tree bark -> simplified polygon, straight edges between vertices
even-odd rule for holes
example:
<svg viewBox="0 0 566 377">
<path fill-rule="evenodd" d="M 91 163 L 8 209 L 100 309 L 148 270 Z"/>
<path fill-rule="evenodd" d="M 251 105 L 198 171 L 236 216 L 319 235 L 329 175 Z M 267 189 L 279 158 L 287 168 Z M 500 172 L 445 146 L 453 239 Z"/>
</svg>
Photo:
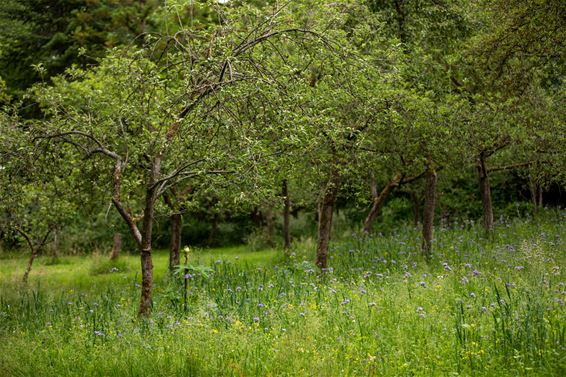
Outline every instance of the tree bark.
<svg viewBox="0 0 566 377">
<path fill-rule="evenodd" d="M 483 209 L 483 225 L 486 232 L 491 233 L 494 228 L 494 221 L 492 201 L 490 184 L 489 182 L 488 171 L 486 167 L 484 153 L 482 152 L 479 157 L 477 165 L 481 197 Z"/>
<path fill-rule="evenodd" d="M 152 162 L 148 179 L 142 229 L 141 236 L 140 252 L 141 258 L 142 280 L 141 295 L 140 299 L 139 316 L 147 316 L 151 313 L 152 303 L 153 266 L 152 259 L 152 236 L 155 204 L 157 197 L 157 191 L 156 182 L 161 170 L 161 156 L 156 156 Z"/>
<path fill-rule="evenodd" d="M 33 249 L 30 256 L 26 269 L 23 276 L 23 283 L 26 284 L 27 284 L 30 272 L 31 272 L 32 266 L 34 261 L 38 255 L 39 253 L 37 249 Z"/>
<path fill-rule="evenodd" d="M 376 185 L 372 182 L 372 189 L 373 199 L 372 206 L 364 222 L 363 226 L 363 230 L 365 234 L 369 234 L 371 231 L 376 220 L 384 205 L 387 198 L 392 191 L 397 187 L 398 187 L 401 179 L 401 174 L 396 174 L 386 185 L 378 195 Z"/>
<path fill-rule="evenodd" d="M 319 204 L 318 217 L 318 239 L 317 246 L 316 265 L 323 271 L 328 268 L 328 252 L 331 233 L 333 212 L 337 197 L 340 181 L 340 177 L 338 169 L 334 167 L 331 173 L 330 178 L 327 184 L 322 198 Z"/>
<path fill-rule="evenodd" d="M 288 253 L 290 248 L 291 243 L 289 226 L 290 224 L 290 200 L 288 190 L 288 183 L 286 179 L 282 182 L 282 193 L 284 205 L 283 208 L 283 229 L 284 249 L 285 253 Z"/>
<path fill-rule="evenodd" d="M 434 223 L 434 219 L 436 196 L 437 174 L 433 167 L 429 165 L 426 175 L 426 183 L 424 203 L 422 237 L 423 235 L 422 244 L 422 253 L 428 260 L 432 254 L 432 244 Z"/>
<path fill-rule="evenodd" d="M 172 273 L 180 263 L 180 250 L 181 246 L 182 226 L 182 215 L 179 213 L 175 213 L 170 216 L 171 226 L 170 256 L 169 257 L 169 269 Z"/>
<path fill-rule="evenodd" d="M 115 233 L 113 236 L 113 246 L 111 254 L 111 260 L 115 260 L 119 257 L 121 249 L 122 243 L 122 234 L 120 233 Z"/>
</svg>

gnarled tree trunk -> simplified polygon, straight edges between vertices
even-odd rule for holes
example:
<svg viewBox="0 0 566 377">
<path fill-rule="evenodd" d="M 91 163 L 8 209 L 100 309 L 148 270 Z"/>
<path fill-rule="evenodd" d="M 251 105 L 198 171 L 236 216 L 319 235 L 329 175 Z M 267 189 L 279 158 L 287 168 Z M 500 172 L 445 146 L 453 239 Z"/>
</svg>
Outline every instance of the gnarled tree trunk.
<svg viewBox="0 0 566 377">
<path fill-rule="evenodd" d="M 369 234 L 373 227 L 373 225 L 385 203 L 386 200 L 390 193 L 397 187 L 398 187 L 401 179 L 401 174 L 396 174 L 385 186 L 379 194 L 377 192 L 377 188 L 374 182 L 372 186 L 373 199 L 372 206 L 364 222 L 363 226 L 363 230 L 365 234 Z"/>
<path fill-rule="evenodd" d="M 146 316 L 150 314 L 152 306 L 153 265 L 152 260 L 152 235 L 154 218 L 155 204 L 157 197 L 157 189 L 156 182 L 160 173 L 161 167 L 161 156 L 158 156 L 153 159 L 151 166 L 146 189 L 146 198 L 141 236 L 140 252 L 141 256 L 142 282 L 142 288 L 140 300 L 140 306 L 138 314 L 141 316 Z"/>
<path fill-rule="evenodd" d="M 486 232 L 491 233 L 494 228 L 494 221 L 492 201 L 490 184 L 488 175 L 488 171 L 486 167 L 484 153 L 482 152 L 479 157 L 477 167 L 479 179 L 480 191 L 482 203 L 483 211 L 483 225 Z"/>
<path fill-rule="evenodd" d="M 336 202 L 340 181 L 340 177 L 338 169 L 335 166 L 332 171 L 324 192 L 319 204 L 318 215 L 318 236 L 316 260 L 316 264 L 320 269 L 324 270 L 328 268 L 328 256 L 329 244 L 331 233 L 333 212 Z"/>
<path fill-rule="evenodd" d="M 430 164 L 426 173 L 426 181 L 423 216 L 422 241 L 422 253 L 428 260 L 432 254 L 432 244 L 434 223 L 434 219 L 436 196 L 437 174 L 433 166 Z"/>
</svg>

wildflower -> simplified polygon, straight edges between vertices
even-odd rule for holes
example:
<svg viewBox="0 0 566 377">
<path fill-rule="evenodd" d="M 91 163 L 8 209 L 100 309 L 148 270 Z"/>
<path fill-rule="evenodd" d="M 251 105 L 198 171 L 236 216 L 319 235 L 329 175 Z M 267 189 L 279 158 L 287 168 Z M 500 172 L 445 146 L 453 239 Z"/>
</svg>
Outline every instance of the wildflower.
<svg viewBox="0 0 566 377">
<path fill-rule="evenodd" d="M 412 274 L 408 271 L 407 270 L 404 274 L 404 278 L 406 279 L 410 279 L 412 276 Z"/>
<path fill-rule="evenodd" d="M 367 290 L 363 288 L 360 288 L 360 292 L 363 294 L 367 294 Z"/>
<path fill-rule="evenodd" d="M 253 317 L 253 321 L 255 322 L 259 322 L 260 320 L 260 318 L 258 317 Z"/>
<path fill-rule="evenodd" d="M 96 336 L 102 337 L 106 336 L 105 335 L 102 331 L 96 330 L 94 332 Z"/>
<path fill-rule="evenodd" d="M 214 262 L 218 265 L 222 263 L 222 261 L 221 260 L 217 260 Z"/>
<path fill-rule="evenodd" d="M 481 274 L 481 272 L 477 270 L 473 270 L 472 273 L 473 276 L 476 276 Z"/>
<path fill-rule="evenodd" d="M 308 270 L 307 268 L 304 272 L 308 274 L 312 274 L 316 271 L 314 269 L 310 268 Z"/>
<path fill-rule="evenodd" d="M 476 296 L 477 295 L 473 292 L 472 292 L 468 295 L 472 298 L 475 298 Z"/>
<path fill-rule="evenodd" d="M 110 272 L 114 273 L 115 272 L 119 272 L 119 269 L 115 267 L 112 267 L 110 271 Z"/>
<path fill-rule="evenodd" d="M 372 307 L 376 306 L 376 303 L 375 302 L 371 302 L 368 304 L 371 308 Z"/>
<path fill-rule="evenodd" d="M 452 271 L 451 267 L 447 264 L 449 263 L 444 262 L 443 265 L 445 271 Z"/>
<path fill-rule="evenodd" d="M 467 277 L 465 275 L 463 278 L 462 276 L 461 283 L 463 284 L 467 284 L 469 281 Z"/>
<path fill-rule="evenodd" d="M 344 299 L 341 303 L 341 305 L 346 305 L 351 301 L 348 299 Z"/>
<path fill-rule="evenodd" d="M 425 308 L 418 306 L 420 307 L 417 307 L 416 311 L 420 318 L 425 318 L 426 314 L 425 310 L 423 309 Z"/>
<path fill-rule="evenodd" d="M 418 284 L 422 287 L 425 288 L 426 288 L 426 282 L 422 281 Z"/>
<path fill-rule="evenodd" d="M 464 267 L 471 268 L 472 268 L 472 265 L 470 263 L 466 263 L 464 266 Z"/>
<path fill-rule="evenodd" d="M 266 306 L 262 303 L 258 303 L 258 305 L 256 305 L 260 308 L 264 308 L 262 307 Z"/>
<path fill-rule="evenodd" d="M 524 269 L 524 266 L 520 265 L 519 265 L 515 267 L 515 270 L 519 271 Z"/>
<path fill-rule="evenodd" d="M 269 289 L 274 288 L 274 286 L 271 282 L 268 286 L 268 288 L 271 288 Z"/>
</svg>

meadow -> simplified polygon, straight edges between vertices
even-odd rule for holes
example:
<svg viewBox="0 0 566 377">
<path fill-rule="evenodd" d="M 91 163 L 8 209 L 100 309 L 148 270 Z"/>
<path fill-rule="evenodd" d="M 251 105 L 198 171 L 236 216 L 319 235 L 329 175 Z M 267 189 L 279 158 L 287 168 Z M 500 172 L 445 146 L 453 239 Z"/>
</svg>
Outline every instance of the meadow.
<svg viewBox="0 0 566 377">
<path fill-rule="evenodd" d="M 183 276 L 170 276 L 167 272 L 167 251 L 155 252 L 156 279 L 153 314 L 147 319 L 137 319 L 139 292 L 139 258 L 134 255 L 123 255 L 117 262 L 110 262 L 107 255 L 41 257 L 32 271 L 27 287 L 20 283 L 26 261 L 23 256 L 5 256 L 0 262 L 0 376 L 21 376 L 557 376 L 566 375 L 566 289 L 564 271 L 566 256 L 566 213 L 561 211 L 534 218 L 499 222 L 496 234 L 487 238 L 479 226 L 467 222 L 436 230 L 433 259 L 426 261 L 420 257 L 420 238 L 417 229 L 407 225 L 382 235 L 363 237 L 357 234 L 344 234 L 332 244 L 330 270 L 322 275 L 312 262 L 315 244 L 310 238 L 296 241 L 289 257 L 280 250 L 251 251 L 246 247 L 190 250 L 189 263 L 210 267 L 210 274 L 189 273 L 186 308 L 183 301 Z"/>
</svg>

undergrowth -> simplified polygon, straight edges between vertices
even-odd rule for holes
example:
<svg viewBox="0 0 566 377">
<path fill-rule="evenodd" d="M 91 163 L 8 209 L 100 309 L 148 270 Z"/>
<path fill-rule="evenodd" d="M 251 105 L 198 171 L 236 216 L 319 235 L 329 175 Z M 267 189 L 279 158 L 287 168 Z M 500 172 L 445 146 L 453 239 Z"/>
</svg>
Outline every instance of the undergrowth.
<svg viewBox="0 0 566 377">
<path fill-rule="evenodd" d="M 54 275 L 44 274 L 28 289 L 12 281 L 4 282 L 0 296 L 0 375 L 4 376 L 220 376 L 312 375 L 317 376 L 365 375 L 374 376 L 435 376 L 464 375 L 487 376 L 557 376 L 566 374 L 566 314 L 564 304 L 566 296 L 563 267 L 566 258 L 564 213 L 552 218 L 501 223 L 495 236 L 486 238 L 477 227 L 468 224 L 437 230 L 433 258 L 428 262 L 420 258 L 418 231 L 407 225 L 385 236 L 362 237 L 354 234 L 334 244 L 331 253 L 331 270 L 321 275 L 313 264 L 314 243 L 308 239 L 294 245 L 290 258 L 284 260 L 279 251 L 249 252 L 244 249 L 197 251 L 190 255 L 191 262 L 209 265 L 213 272 L 207 277 L 196 274 L 189 277 L 188 302 L 185 310 L 182 281 L 165 274 L 166 258 L 156 258 L 157 274 L 153 315 L 147 319 L 136 319 L 139 277 L 135 273 L 134 260 L 122 259 L 117 266 L 96 258 L 86 267 L 83 256 L 59 267 L 70 273 L 82 263 L 74 273 L 84 279 L 99 279 L 96 283 L 74 286 L 71 280 L 57 289 L 48 284 Z"/>
</svg>

